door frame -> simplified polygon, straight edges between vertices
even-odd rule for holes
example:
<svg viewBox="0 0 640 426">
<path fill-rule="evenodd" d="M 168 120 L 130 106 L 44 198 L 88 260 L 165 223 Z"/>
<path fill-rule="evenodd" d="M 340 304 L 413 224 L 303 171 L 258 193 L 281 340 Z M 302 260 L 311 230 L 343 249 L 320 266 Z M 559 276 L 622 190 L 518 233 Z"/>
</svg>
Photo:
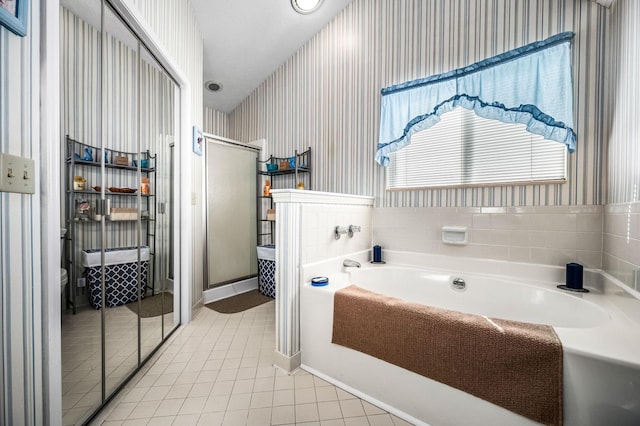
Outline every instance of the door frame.
<svg viewBox="0 0 640 426">
<path fill-rule="evenodd" d="M 203 304 L 249 291 L 258 288 L 258 276 L 253 277 L 240 280 L 209 289 L 206 288 L 209 282 L 208 244 L 205 244 L 205 249 L 203 267 L 203 275 L 204 279 L 202 284 Z M 211 143 L 219 142 L 225 144 L 242 148 L 255 150 L 257 155 L 257 159 L 262 161 L 264 156 L 266 140 L 262 139 L 245 143 L 216 135 L 207 133 L 203 133 L 205 144 L 209 139 L 214 141 Z M 208 202 L 207 195 L 208 173 L 205 166 L 205 185 L 203 185 L 204 212 L 205 222 L 205 235 L 208 235 L 208 213 L 207 215 Z M 208 155 L 208 150 L 205 145 L 205 156 Z"/>
</svg>

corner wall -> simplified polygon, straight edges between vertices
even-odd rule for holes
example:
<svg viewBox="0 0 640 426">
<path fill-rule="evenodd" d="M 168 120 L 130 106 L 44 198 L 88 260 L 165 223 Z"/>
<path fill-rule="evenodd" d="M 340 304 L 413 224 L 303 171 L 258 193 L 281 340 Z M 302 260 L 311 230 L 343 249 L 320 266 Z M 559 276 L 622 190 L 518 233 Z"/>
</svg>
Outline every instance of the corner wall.
<svg viewBox="0 0 640 426">
<path fill-rule="evenodd" d="M 209 107 L 204 107 L 204 123 L 203 132 L 219 136 L 226 138 L 231 138 L 227 135 L 229 135 L 229 114 L 222 112 L 216 110 Z"/>
<path fill-rule="evenodd" d="M 608 65 L 606 95 L 608 130 L 607 162 L 608 178 L 608 194 L 604 217 L 604 243 L 603 266 L 605 270 L 636 290 L 640 291 L 640 129 L 638 122 L 638 95 L 640 88 L 637 71 L 640 67 L 640 57 L 638 53 L 638 28 L 640 24 L 640 4 L 634 0 L 615 0 L 609 11 L 610 15 L 607 30 L 608 45 L 606 62 Z"/>
</svg>

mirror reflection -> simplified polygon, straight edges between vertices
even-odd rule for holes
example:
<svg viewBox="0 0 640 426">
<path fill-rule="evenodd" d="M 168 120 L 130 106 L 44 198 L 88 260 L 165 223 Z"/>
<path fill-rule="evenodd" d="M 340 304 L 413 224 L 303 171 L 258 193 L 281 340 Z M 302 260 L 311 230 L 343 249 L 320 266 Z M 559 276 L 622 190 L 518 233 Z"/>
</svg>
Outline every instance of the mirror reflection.
<svg viewBox="0 0 640 426">
<path fill-rule="evenodd" d="M 170 186 L 167 178 L 169 165 L 168 146 L 171 142 L 174 131 L 170 115 L 173 103 L 174 83 L 164 72 L 161 66 L 146 48 L 142 47 L 140 67 L 140 118 L 140 135 L 141 151 L 153 152 L 153 169 L 148 176 L 149 185 L 140 196 L 149 202 L 144 203 L 149 209 L 142 224 L 142 231 L 148 235 L 147 243 L 154 259 L 147 283 L 147 288 L 140 302 L 141 357 L 146 359 L 162 341 L 164 320 L 163 315 L 173 312 L 173 294 L 167 283 L 165 267 L 167 260 L 166 224 L 168 215 L 167 190 Z"/>
<path fill-rule="evenodd" d="M 139 136 L 141 130 L 140 121 L 136 119 L 140 106 L 139 92 L 140 78 L 139 42 L 112 10 L 105 5 L 103 12 L 101 63 L 102 87 L 102 145 L 105 154 L 99 157 L 105 164 L 102 183 L 106 189 L 102 196 L 110 202 L 109 220 L 102 221 L 103 231 L 105 300 L 103 304 L 105 371 L 105 397 L 114 392 L 135 369 L 139 362 L 138 340 L 139 336 L 137 306 L 149 273 L 150 254 L 148 234 L 140 229 L 137 212 L 142 209 L 140 181 L 140 172 L 134 164 L 147 159 L 142 157 Z M 123 167 L 113 169 L 110 165 Z"/>
<path fill-rule="evenodd" d="M 99 248 L 100 222 L 90 220 L 91 202 L 95 203 L 99 196 L 87 193 L 92 187 L 100 184 L 99 168 L 87 166 L 77 172 L 71 160 L 87 161 L 96 154 L 94 147 L 100 140 L 100 129 L 97 117 L 99 112 L 98 97 L 100 86 L 100 76 L 97 64 L 100 53 L 100 0 L 89 0 L 75 5 L 82 5 L 84 10 L 92 10 L 92 22 L 79 18 L 78 12 L 66 7 L 61 8 L 61 128 L 63 144 L 63 198 L 62 215 L 65 219 L 63 232 L 63 264 L 67 273 L 67 282 L 62 291 L 61 329 L 62 361 L 62 411 L 64 424 L 74 424 L 80 422 L 101 405 L 103 397 L 102 381 L 102 312 L 91 307 L 89 300 L 91 287 L 100 289 L 100 276 L 87 277 L 82 263 L 82 248 Z"/>
<path fill-rule="evenodd" d="M 82 424 L 139 369 L 142 364 L 179 324 L 178 302 L 172 274 L 173 225 L 172 221 L 173 153 L 179 89 L 166 71 L 105 1 L 62 1 L 61 50 L 61 100 L 64 203 L 61 208 L 65 223 L 61 236 L 67 280 L 61 290 L 62 318 L 63 424 Z"/>
</svg>

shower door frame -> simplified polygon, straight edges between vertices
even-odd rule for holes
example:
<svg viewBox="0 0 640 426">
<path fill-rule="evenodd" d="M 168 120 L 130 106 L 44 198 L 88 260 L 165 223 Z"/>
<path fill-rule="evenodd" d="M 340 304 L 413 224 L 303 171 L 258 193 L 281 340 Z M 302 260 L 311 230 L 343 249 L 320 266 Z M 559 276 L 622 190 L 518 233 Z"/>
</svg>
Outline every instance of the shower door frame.
<svg viewBox="0 0 640 426">
<path fill-rule="evenodd" d="M 205 159 L 205 186 L 204 190 L 205 198 L 205 233 L 205 249 L 203 267 L 203 292 L 214 291 L 225 288 L 227 286 L 241 285 L 234 289 L 234 292 L 241 292 L 245 290 L 238 291 L 239 287 L 245 288 L 248 286 L 258 288 L 258 273 L 256 269 L 256 273 L 222 282 L 213 287 L 209 287 L 210 282 L 209 267 L 209 254 L 210 250 L 209 246 L 208 235 L 210 227 L 208 209 L 209 201 L 208 197 L 209 171 L 206 166 L 209 153 L 206 145 L 210 142 L 255 152 L 256 158 L 260 159 L 262 155 L 264 146 L 263 140 L 247 143 L 245 143 L 207 133 L 203 133 L 205 141 L 205 147 L 204 151 Z M 252 176 L 251 182 L 256 184 L 254 191 L 254 197 L 257 196 L 257 184 L 256 176 Z M 205 299 L 204 304 L 208 303 L 208 298 L 205 292 Z M 257 211 L 254 207 L 252 214 L 257 215 Z M 257 223 L 255 216 L 251 224 Z M 222 294 L 226 295 L 224 289 Z M 256 260 L 256 267 L 257 269 L 257 258 Z M 257 235 L 256 231 L 253 235 Z"/>
</svg>

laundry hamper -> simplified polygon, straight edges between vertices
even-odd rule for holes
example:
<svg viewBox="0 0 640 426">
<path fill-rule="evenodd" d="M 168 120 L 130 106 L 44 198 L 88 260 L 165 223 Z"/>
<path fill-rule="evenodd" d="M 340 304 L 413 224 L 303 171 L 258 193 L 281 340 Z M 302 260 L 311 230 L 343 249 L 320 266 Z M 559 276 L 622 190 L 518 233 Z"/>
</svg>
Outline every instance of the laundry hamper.
<svg viewBox="0 0 640 426">
<path fill-rule="evenodd" d="M 125 248 L 113 248 L 105 250 L 105 292 L 106 298 L 105 303 L 107 307 L 114 307 L 123 305 L 137 300 L 138 276 L 138 247 L 127 247 Z M 101 249 L 92 249 L 82 251 L 82 264 L 85 269 L 85 276 L 89 292 L 89 303 L 95 309 L 100 309 L 102 305 L 101 278 Z M 146 292 L 149 260 L 149 250 L 148 246 L 142 246 L 140 250 L 141 282 L 140 297 L 143 298 Z"/>
<path fill-rule="evenodd" d="M 275 276 L 275 268 L 276 264 L 275 259 L 275 245 L 265 245 L 261 246 L 257 246 L 258 270 L 259 286 L 258 288 L 259 292 L 266 296 L 274 298 L 276 297 Z"/>
</svg>

